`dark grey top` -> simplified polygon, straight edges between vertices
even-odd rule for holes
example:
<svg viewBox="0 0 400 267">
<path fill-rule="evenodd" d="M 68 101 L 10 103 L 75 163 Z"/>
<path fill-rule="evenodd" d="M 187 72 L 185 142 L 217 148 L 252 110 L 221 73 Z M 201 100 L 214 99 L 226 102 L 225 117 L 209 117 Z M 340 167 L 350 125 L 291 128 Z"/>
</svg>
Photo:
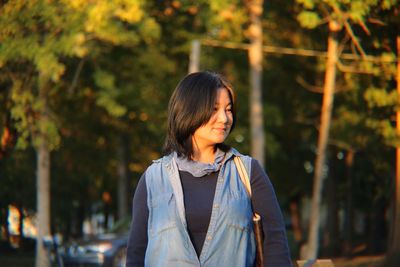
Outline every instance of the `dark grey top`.
<svg viewBox="0 0 400 267">
<path fill-rule="evenodd" d="M 255 211 L 261 215 L 265 237 L 263 246 L 264 248 L 265 266 L 272 267 L 282 267 L 291 266 L 290 255 L 285 231 L 285 227 L 281 211 L 272 185 L 267 175 L 257 161 L 253 159 L 252 163 L 250 179 L 252 191 L 252 204 Z M 210 219 L 218 172 L 212 173 L 204 177 L 195 177 L 188 172 L 183 171 L 179 171 L 184 195 L 184 201 L 188 231 L 198 256 L 200 254 L 205 238 Z M 148 217 L 147 194 L 145 175 L 143 174 L 138 183 L 133 200 L 132 222 L 128 240 L 127 253 L 127 267 L 135 267 L 144 266 L 144 260 L 147 243 L 147 227 Z"/>
</svg>

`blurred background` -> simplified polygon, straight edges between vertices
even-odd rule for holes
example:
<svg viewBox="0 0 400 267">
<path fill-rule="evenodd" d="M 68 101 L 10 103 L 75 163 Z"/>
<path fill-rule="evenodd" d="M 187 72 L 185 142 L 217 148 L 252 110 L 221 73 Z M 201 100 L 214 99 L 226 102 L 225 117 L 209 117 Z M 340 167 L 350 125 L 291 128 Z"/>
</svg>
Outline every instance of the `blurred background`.
<svg viewBox="0 0 400 267">
<path fill-rule="evenodd" d="M 400 173 L 398 169 L 400 139 L 397 127 L 399 100 L 400 3 L 396 0 L 229 0 L 149 0 L 1 0 L 0 5 L 0 217 L 0 266 L 50 266 L 55 261 L 42 244 L 46 236 L 57 236 L 65 243 L 107 233 L 124 220 L 129 221 L 132 197 L 138 180 L 152 160 L 160 157 L 165 135 L 168 100 L 178 81 L 191 71 L 208 70 L 223 73 L 236 89 L 238 107 L 238 124 L 226 142 L 242 152 L 254 156 L 263 164 L 274 186 L 284 214 L 293 260 L 304 258 L 332 258 L 337 266 L 400 266 Z"/>
</svg>

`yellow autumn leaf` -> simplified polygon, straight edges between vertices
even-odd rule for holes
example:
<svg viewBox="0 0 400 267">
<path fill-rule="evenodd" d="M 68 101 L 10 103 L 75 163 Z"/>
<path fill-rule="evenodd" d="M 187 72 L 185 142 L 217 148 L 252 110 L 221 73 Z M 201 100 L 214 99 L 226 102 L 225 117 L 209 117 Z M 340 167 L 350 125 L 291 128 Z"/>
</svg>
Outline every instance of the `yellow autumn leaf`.
<svg viewBox="0 0 400 267">
<path fill-rule="evenodd" d="M 122 8 L 117 8 L 114 14 L 122 20 L 131 23 L 136 23 L 140 21 L 143 17 L 144 14 L 139 5 L 135 4 L 133 4 L 128 7 Z"/>
</svg>

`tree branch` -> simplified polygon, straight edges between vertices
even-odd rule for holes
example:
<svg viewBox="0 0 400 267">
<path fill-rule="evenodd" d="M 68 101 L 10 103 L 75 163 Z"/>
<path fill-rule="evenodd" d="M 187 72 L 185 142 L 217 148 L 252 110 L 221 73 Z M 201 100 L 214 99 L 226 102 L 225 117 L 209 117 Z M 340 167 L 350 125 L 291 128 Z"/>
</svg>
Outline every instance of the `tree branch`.
<svg viewBox="0 0 400 267">
<path fill-rule="evenodd" d="M 68 92 L 71 96 L 73 94 L 78 81 L 78 79 L 84 64 L 84 58 L 82 58 L 79 63 L 75 72 L 74 75 L 72 82 L 69 88 L 68 87 Z"/>
<path fill-rule="evenodd" d="M 363 59 L 364 58 L 366 57 L 366 54 L 359 42 L 352 29 L 348 21 L 344 21 L 344 25 L 352 40 L 354 44 L 360 53 Z"/>
<path fill-rule="evenodd" d="M 371 23 L 376 24 L 381 26 L 385 26 L 386 25 L 385 23 L 378 19 L 372 18 L 368 18 L 368 21 Z"/>
<path fill-rule="evenodd" d="M 350 39 L 350 37 L 347 33 L 344 38 L 341 41 L 338 47 L 338 58 L 340 58 L 345 47 L 345 45 Z"/>
<path fill-rule="evenodd" d="M 340 60 L 338 60 L 337 65 L 338 69 L 342 72 L 350 73 L 367 74 L 375 74 L 371 71 L 369 71 L 363 70 L 353 66 L 347 66 L 343 64 Z"/>
<path fill-rule="evenodd" d="M 330 138 L 328 142 L 329 144 L 348 151 L 353 151 L 355 152 L 359 150 L 350 144 L 349 143 L 338 140 L 331 138 Z"/>
<path fill-rule="evenodd" d="M 327 56 L 326 51 L 321 51 L 306 49 L 290 48 L 286 47 L 268 46 L 263 46 L 263 52 L 266 53 L 293 55 L 312 57 L 322 57 L 326 58 Z M 200 44 L 213 47 L 221 47 L 233 49 L 246 50 L 249 48 L 249 45 L 245 43 L 228 42 L 210 39 L 203 39 Z M 344 53 L 339 56 L 342 59 L 359 61 L 378 62 L 382 62 L 389 63 L 396 62 L 396 60 L 387 59 L 383 59 L 379 57 L 366 55 L 362 59 L 358 54 Z"/>
<path fill-rule="evenodd" d="M 359 24 L 368 35 L 371 35 L 370 31 L 366 25 L 363 21 L 359 21 Z"/>
<path fill-rule="evenodd" d="M 305 81 L 301 76 L 297 76 L 295 80 L 296 80 L 297 84 L 298 83 L 303 87 L 308 90 L 315 93 L 323 93 L 323 87 L 312 85 Z"/>
</svg>

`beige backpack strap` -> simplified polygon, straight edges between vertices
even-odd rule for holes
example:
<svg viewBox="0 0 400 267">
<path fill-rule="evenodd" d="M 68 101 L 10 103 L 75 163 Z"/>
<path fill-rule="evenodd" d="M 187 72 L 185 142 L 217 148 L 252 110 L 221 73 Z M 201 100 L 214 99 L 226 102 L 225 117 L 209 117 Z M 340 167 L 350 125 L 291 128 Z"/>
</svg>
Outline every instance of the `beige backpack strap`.
<svg viewBox="0 0 400 267">
<path fill-rule="evenodd" d="M 250 181 L 248 174 L 240 157 L 236 156 L 234 156 L 234 161 L 237 169 L 239 173 L 240 178 L 243 184 L 244 184 L 249 197 L 251 200 L 252 195 Z"/>
<path fill-rule="evenodd" d="M 251 199 L 252 195 L 251 188 L 250 180 L 247 172 L 242 161 L 239 156 L 234 156 L 234 161 L 236 166 L 239 173 L 240 178 L 242 182 L 245 186 L 247 193 L 250 199 Z M 261 221 L 261 216 L 257 213 L 253 212 L 253 220 L 254 222 L 259 221 Z"/>
</svg>

